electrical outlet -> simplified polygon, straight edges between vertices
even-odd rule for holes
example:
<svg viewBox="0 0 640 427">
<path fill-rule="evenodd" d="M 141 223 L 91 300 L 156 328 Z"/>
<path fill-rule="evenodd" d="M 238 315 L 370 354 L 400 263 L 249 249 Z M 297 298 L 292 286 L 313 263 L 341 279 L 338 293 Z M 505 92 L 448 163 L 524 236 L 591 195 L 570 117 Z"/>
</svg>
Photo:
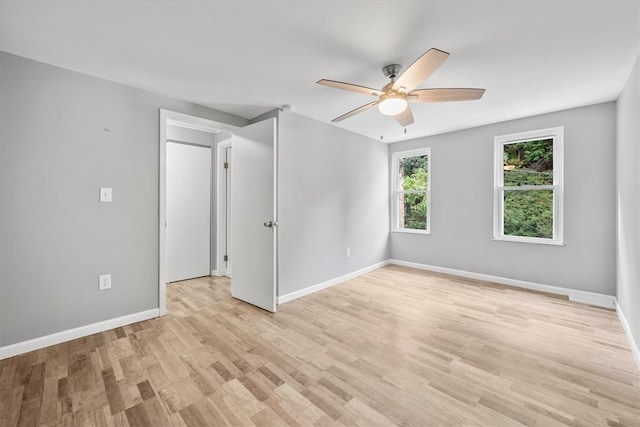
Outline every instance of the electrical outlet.
<svg viewBox="0 0 640 427">
<path fill-rule="evenodd" d="M 111 274 L 107 274 L 103 275 L 99 275 L 99 290 L 103 290 L 110 289 L 111 287 Z"/>
<path fill-rule="evenodd" d="M 345 253 L 346 258 L 350 258 L 351 252 L 350 248 L 346 248 L 346 255 Z"/>
</svg>

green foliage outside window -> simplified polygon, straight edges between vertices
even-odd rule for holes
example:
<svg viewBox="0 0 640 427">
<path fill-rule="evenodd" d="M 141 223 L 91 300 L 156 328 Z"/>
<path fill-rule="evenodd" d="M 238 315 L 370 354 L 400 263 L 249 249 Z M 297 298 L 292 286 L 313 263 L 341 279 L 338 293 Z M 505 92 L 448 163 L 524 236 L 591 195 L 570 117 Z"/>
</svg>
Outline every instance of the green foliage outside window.
<svg viewBox="0 0 640 427">
<path fill-rule="evenodd" d="M 426 230 L 427 206 L 427 195 L 428 173 L 427 168 L 428 156 L 424 155 L 404 158 L 400 162 L 400 168 L 402 179 L 402 189 L 406 191 L 417 190 L 426 192 L 420 193 L 406 193 L 402 195 L 400 200 L 403 211 L 400 225 L 402 228 Z"/>
<path fill-rule="evenodd" d="M 524 190 L 522 191 L 506 191 L 504 197 L 504 235 L 529 237 L 544 238 L 550 239 L 553 238 L 553 190 Z"/>
<path fill-rule="evenodd" d="M 553 203 L 554 191 L 549 189 L 509 191 L 508 187 L 547 185 L 553 185 L 553 139 L 544 139 L 504 145 L 504 184 L 506 188 L 504 194 L 504 235 L 544 238 L 553 239 Z"/>
</svg>

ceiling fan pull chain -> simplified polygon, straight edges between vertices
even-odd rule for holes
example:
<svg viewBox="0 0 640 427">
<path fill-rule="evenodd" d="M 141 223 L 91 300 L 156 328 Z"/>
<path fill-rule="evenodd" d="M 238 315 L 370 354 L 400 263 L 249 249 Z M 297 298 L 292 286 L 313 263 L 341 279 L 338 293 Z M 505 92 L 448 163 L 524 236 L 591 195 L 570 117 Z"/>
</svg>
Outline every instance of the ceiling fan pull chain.
<svg viewBox="0 0 640 427">
<path fill-rule="evenodd" d="M 380 115 L 380 131 L 381 129 L 380 136 L 380 140 L 383 140 L 383 115 Z"/>
<path fill-rule="evenodd" d="M 406 109 L 405 107 L 404 113 L 405 119 L 405 123 L 407 123 L 407 111 L 409 107 L 407 107 Z M 406 136 L 407 131 L 406 124 L 404 127 L 404 133 Z"/>
</svg>

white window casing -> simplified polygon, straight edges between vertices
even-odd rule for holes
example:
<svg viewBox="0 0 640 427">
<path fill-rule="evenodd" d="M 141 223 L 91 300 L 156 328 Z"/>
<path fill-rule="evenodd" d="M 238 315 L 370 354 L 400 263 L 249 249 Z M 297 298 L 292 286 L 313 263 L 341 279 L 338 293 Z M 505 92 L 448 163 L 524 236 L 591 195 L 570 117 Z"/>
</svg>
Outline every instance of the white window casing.
<svg viewBox="0 0 640 427">
<path fill-rule="evenodd" d="M 494 138 L 494 216 L 493 239 L 500 241 L 520 242 L 564 246 L 563 229 L 563 194 L 564 190 L 563 181 L 563 127 L 551 128 L 499 136 Z M 524 191 L 527 190 L 553 190 L 553 238 L 546 238 L 504 235 L 504 197 L 505 191 Z M 504 187 L 504 145 L 546 139 L 553 139 L 553 185 L 532 185 L 512 186 Z"/>
</svg>

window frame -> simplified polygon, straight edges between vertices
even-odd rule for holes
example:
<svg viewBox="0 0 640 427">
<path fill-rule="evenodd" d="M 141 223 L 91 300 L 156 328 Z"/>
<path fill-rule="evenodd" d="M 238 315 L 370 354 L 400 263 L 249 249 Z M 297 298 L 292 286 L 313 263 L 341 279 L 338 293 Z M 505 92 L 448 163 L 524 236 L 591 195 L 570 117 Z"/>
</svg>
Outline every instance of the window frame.
<svg viewBox="0 0 640 427">
<path fill-rule="evenodd" d="M 431 147 L 396 152 L 392 154 L 392 159 L 391 195 L 392 199 L 391 204 L 392 208 L 391 223 L 391 232 L 418 234 L 430 234 L 431 228 L 431 190 L 432 184 L 431 157 Z M 400 194 L 408 194 L 419 194 L 423 193 L 427 196 L 426 213 L 426 229 L 408 229 L 399 227 L 399 198 Z M 414 190 L 406 191 L 400 189 L 399 174 L 399 163 L 401 159 L 412 157 L 422 156 L 427 155 L 427 190 Z"/>
<path fill-rule="evenodd" d="M 563 223 L 564 177 L 563 165 L 564 127 L 557 127 L 498 136 L 494 137 L 494 217 L 493 240 L 551 245 L 564 246 Z M 549 239 L 536 237 L 512 236 L 504 234 L 504 191 L 525 191 L 527 190 L 553 190 L 553 237 Z M 504 186 L 504 145 L 538 140 L 553 139 L 553 184 L 549 185 Z"/>
</svg>

